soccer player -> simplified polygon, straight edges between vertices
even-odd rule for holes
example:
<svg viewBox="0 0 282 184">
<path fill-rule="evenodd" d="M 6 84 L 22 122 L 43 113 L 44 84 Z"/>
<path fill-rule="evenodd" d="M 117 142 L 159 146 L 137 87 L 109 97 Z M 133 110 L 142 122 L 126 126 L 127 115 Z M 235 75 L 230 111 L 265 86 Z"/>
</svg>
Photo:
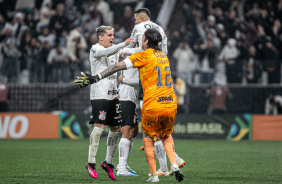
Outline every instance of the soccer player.
<svg viewBox="0 0 282 184">
<path fill-rule="evenodd" d="M 162 37 L 162 41 L 159 44 L 160 50 L 166 54 L 168 53 L 167 46 L 167 38 L 163 29 L 158 25 L 150 21 L 151 14 L 149 10 L 146 8 L 141 8 L 136 11 L 134 16 L 135 20 L 135 24 L 136 24 L 132 32 L 131 36 L 139 46 L 141 49 L 142 47 L 142 37 L 145 31 L 150 28 L 153 28 L 159 31 Z M 154 144 L 156 152 L 156 155 L 159 162 L 160 168 L 157 172 L 159 176 L 163 175 L 167 176 L 171 174 L 173 172 L 169 172 L 167 166 L 167 162 L 165 150 L 162 142 L 159 137 L 155 142 Z M 143 92 L 142 85 L 139 85 L 139 93 L 140 105 L 142 109 L 143 102 L 142 95 L 143 97 Z M 177 163 L 180 168 L 184 166 L 185 165 L 185 161 L 176 154 Z M 128 47 L 131 47 L 135 44 L 131 43 Z"/>
<path fill-rule="evenodd" d="M 121 76 L 117 79 L 120 83 L 118 90 L 120 95 L 120 101 L 122 112 L 121 111 L 122 119 L 121 127 L 122 131 L 122 137 L 119 143 L 119 163 L 117 167 L 117 175 L 122 176 L 138 176 L 135 171 L 130 168 L 127 163 L 127 160 L 133 146 L 133 143 L 138 133 L 138 117 L 136 111 L 136 103 L 138 102 L 138 98 L 139 74 L 138 69 L 132 68 L 133 69 L 123 70 Z M 141 48 L 140 51 L 144 51 Z"/>
<path fill-rule="evenodd" d="M 158 182 L 159 180 L 156 172 L 156 168 L 154 150 L 154 139 L 160 137 L 163 143 L 166 152 L 169 158 L 171 164 L 171 168 L 175 176 L 177 181 L 182 181 L 184 177 L 177 164 L 176 160 L 176 156 L 174 148 L 174 142 L 171 134 L 173 131 L 173 126 L 177 109 L 177 106 L 173 89 L 171 82 L 170 69 L 169 61 L 166 55 L 160 49 L 158 45 L 162 40 L 161 34 L 155 29 L 147 29 L 142 37 L 142 46 L 143 52 L 139 52 L 132 55 L 128 58 L 120 62 L 109 67 L 102 72 L 95 75 L 96 76 L 85 75 L 82 77 L 77 77 L 78 81 L 75 81 L 82 86 L 96 83 L 118 71 L 133 68 L 131 67 L 138 68 L 141 82 L 143 87 L 144 99 L 141 122 L 143 127 L 143 139 L 145 155 L 150 169 L 151 175 L 147 181 L 152 182 Z"/>
<path fill-rule="evenodd" d="M 122 176 L 136 176 L 136 172 L 131 169 L 127 164 L 128 156 L 133 145 L 133 142 L 138 133 L 138 122 L 136 110 L 137 96 L 138 85 L 143 94 L 143 90 L 141 84 L 139 86 L 139 75 L 137 67 L 123 71 L 123 76 L 120 76 L 119 81 L 121 84 L 119 88 L 120 96 L 120 101 L 122 112 L 122 123 L 121 125 L 123 134 L 119 144 L 119 163 L 117 167 L 117 175 Z M 141 49 L 142 40 L 142 36 L 148 28 L 155 28 L 160 30 L 163 40 L 161 44 L 163 52 L 167 53 L 167 38 L 162 28 L 156 24 L 150 21 L 150 11 L 146 8 L 140 8 L 135 13 L 135 22 L 136 24 L 131 34 L 131 38 L 134 38 L 135 42 L 126 47 L 133 47 L 137 44 Z M 162 143 L 159 138 L 156 144 L 157 156 L 159 160 L 161 167 L 158 172 L 159 175 L 169 175 L 169 172 L 167 168 L 166 158 L 166 154 L 163 147 Z"/>
<path fill-rule="evenodd" d="M 113 170 L 114 169 L 113 162 L 114 155 L 117 147 L 117 141 L 120 133 L 121 115 L 120 105 L 118 97 L 119 97 L 117 89 L 117 75 L 113 74 L 95 84 L 91 85 L 90 93 L 90 97 L 92 108 L 92 117 L 90 123 L 95 125 L 92 132 L 91 132 L 89 140 L 89 148 L 88 161 L 86 164 L 89 174 L 93 178 L 97 178 L 98 176 L 96 169 L 96 156 L 99 144 L 100 137 L 104 130 L 105 125 L 109 125 L 110 129 L 107 139 L 107 151 L 105 161 L 102 162 L 101 167 L 106 171 L 108 175 L 111 179 L 116 180 Z M 99 40 L 97 44 L 92 46 L 89 57 L 91 68 L 91 72 L 93 76 L 101 72 L 108 67 L 116 64 L 119 60 L 119 55 L 124 55 L 127 53 L 123 50 L 121 50 L 129 44 L 134 42 L 134 39 L 130 38 L 126 40 L 126 41 L 116 45 L 113 45 L 114 35 L 114 29 L 109 26 L 101 26 L 96 29 L 97 35 L 98 40 Z M 79 84 L 78 84 L 79 87 L 85 87 Z M 130 56 L 133 53 L 129 53 Z"/>
</svg>

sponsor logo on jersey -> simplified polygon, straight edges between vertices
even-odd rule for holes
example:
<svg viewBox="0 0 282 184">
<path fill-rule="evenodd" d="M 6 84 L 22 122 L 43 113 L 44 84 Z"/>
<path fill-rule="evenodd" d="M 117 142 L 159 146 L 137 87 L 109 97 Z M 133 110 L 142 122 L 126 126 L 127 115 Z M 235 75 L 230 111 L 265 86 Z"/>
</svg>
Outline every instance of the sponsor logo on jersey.
<svg viewBox="0 0 282 184">
<path fill-rule="evenodd" d="M 153 51 L 153 53 L 156 57 L 167 58 L 167 56 L 162 52 Z"/>
<path fill-rule="evenodd" d="M 106 119 L 106 115 L 107 113 L 103 111 L 98 112 L 100 113 L 99 118 L 101 120 L 105 120 Z"/>
<path fill-rule="evenodd" d="M 173 99 L 172 95 L 168 95 L 170 96 L 163 97 L 159 97 L 157 102 L 172 102 L 173 100 Z"/>
<path fill-rule="evenodd" d="M 111 90 L 113 91 L 108 91 L 108 95 L 114 95 L 118 94 L 118 91 L 116 90 Z"/>
<path fill-rule="evenodd" d="M 157 59 L 157 63 L 160 64 L 168 64 L 169 63 L 168 60 Z"/>
<path fill-rule="evenodd" d="M 153 28 L 159 31 L 159 26 L 154 25 L 150 24 L 146 24 L 144 25 L 145 29 L 148 29 Z"/>
<path fill-rule="evenodd" d="M 149 24 L 145 24 L 144 27 L 147 29 L 149 29 L 153 27 Z"/>
</svg>

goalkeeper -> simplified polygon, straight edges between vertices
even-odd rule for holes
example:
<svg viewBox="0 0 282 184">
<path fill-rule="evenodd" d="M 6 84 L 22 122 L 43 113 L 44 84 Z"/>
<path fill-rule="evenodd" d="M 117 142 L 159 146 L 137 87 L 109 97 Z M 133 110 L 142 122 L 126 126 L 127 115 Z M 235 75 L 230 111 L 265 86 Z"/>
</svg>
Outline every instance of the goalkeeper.
<svg viewBox="0 0 282 184">
<path fill-rule="evenodd" d="M 146 181 L 153 182 L 158 182 L 159 180 L 156 172 L 156 168 L 154 150 L 154 139 L 160 137 L 163 143 L 166 152 L 169 158 L 171 165 L 171 169 L 175 176 L 177 181 L 183 181 L 184 176 L 177 165 L 173 139 L 171 135 L 175 118 L 177 107 L 175 96 L 171 83 L 170 68 L 168 58 L 158 47 L 158 43 L 162 41 L 161 34 L 155 29 L 147 29 L 142 37 L 142 49 L 146 51 L 133 54 L 130 57 L 119 63 L 112 65 L 100 73 L 96 74 L 95 76 L 77 77 L 76 83 L 83 87 L 93 83 L 97 83 L 101 80 L 112 75 L 118 71 L 133 68 L 131 67 L 138 68 L 144 93 L 144 104 L 142 110 L 142 116 L 141 120 L 143 128 L 143 141 L 145 149 L 145 154 L 151 173 L 151 177 Z"/>
<path fill-rule="evenodd" d="M 142 37 L 145 31 L 150 28 L 153 28 L 159 31 L 162 37 L 162 40 L 159 44 L 160 50 L 166 54 L 168 53 L 167 46 L 167 38 L 163 29 L 158 25 L 151 21 L 150 20 L 151 14 L 148 8 L 141 8 L 136 11 L 135 12 L 135 24 L 136 24 L 131 34 L 131 38 L 134 38 L 135 42 L 133 43 L 138 43 L 140 48 L 142 47 Z M 156 155 L 159 162 L 160 168 L 156 173 L 160 176 L 164 175 L 167 176 L 173 173 L 169 172 L 167 166 L 167 162 L 165 150 L 162 142 L 159 137 L 154 143 L 154 146 L 156 151 Z M 141 109 L 142 109 L 143 101 L 143 89 L 141 84 L 139 82 L 139 96 Z M 185 165 L 185 161 L 176 154 L 176 157 L 177 163 L 180 168 L 184 166 Z M 128 47 L 131 47 L 135 44 L 131 43 Z"/>
</svg>

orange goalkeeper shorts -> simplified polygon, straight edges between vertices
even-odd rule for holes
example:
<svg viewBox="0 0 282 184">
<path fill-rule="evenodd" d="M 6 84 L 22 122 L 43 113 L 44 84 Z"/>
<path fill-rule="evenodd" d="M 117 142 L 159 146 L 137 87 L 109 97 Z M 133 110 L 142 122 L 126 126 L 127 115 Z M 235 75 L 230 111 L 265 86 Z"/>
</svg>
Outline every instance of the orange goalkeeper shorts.
<svg viewBox="0 0 282 184">
<path fill-rule="evenodd" d="M 173 130 L 173 126 L 175 121 L 176 111 L 177 113 L 177 107 L 170 107 L 168 108 L 161 108 L 157 109 L 149 110 L 142 109 L 142 115 L 141 119 L 143 130 L 143 132 L 148 133 L 149 136 L 153 138 L 159 135 L 162 139 L 165 135 L 169 135 L 172 134 Z"/>
</svg>

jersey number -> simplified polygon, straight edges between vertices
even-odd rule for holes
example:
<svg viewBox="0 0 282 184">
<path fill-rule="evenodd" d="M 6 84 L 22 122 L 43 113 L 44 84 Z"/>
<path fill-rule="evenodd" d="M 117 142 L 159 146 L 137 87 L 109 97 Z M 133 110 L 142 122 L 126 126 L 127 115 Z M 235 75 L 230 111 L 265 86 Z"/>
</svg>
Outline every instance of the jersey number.
<svg viewBox="0 0 282 184">
<path fill-rule="evenodd" d="M 171 76 L 171 74 L 169 66 L 165 66 L 165 70 L 166 72 L 169 71 L 169 73 L 165 75 L 165 87 L 171 87 L 171 82 L 168 82 L 168 81 Z M 163 87 L 163 84 L 161 78 L 161 68 L 159 66 L 155 66 L 155 70 L 157 70 L 158 80 L 157 87 Z"/>
</svg>

